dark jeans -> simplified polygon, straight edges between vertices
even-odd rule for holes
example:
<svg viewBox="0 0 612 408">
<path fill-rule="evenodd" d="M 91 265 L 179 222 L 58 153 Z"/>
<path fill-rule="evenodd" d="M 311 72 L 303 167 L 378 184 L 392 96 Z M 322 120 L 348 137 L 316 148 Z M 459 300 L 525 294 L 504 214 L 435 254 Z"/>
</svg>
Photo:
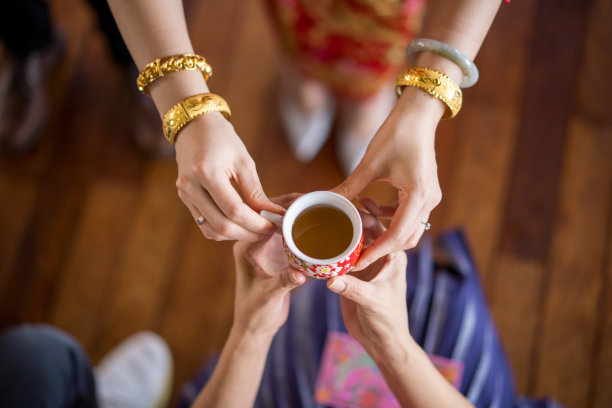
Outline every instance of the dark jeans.
<svg viewBox="0 0 612 408">
<path fill-rule="evenodd" d="M 0 38 L 4 41 L 6 48 L 16 54 L 24 56 L 28 54 L 45 48 L 50 45 L 53 39 L 53 31 L 46 0 L 0 0 Z M 123 41 L 106 0 L 88 0 L 96 14 L 99 26 L 107 39 L 113 56 L 117 62 L 127 65 L 132 63 L 131 57 Z"/>
<path fill-rule="evenodd" d="M 35 325 L 23 325 L 0 332 L 0 405 L 7 408 L 36 407 L 78 408 L 97 407 L 94 379 L 90 362 L 79 344 L 67 334 L 50 326 L 37 324 Z"/>
</svg>

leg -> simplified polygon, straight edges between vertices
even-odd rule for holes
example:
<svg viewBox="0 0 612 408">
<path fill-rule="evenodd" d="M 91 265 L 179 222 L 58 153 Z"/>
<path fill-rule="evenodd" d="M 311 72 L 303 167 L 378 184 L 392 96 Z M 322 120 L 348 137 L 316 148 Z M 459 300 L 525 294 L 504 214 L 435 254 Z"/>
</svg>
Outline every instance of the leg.
<svg viewBox="0 0 612 408">
<path fill-rule="evenodd" d="M 0 393 L 4 405 L 19 407 L 35 406 L 58 407 L 97 407 L 94 380 L 90 363 L 86 355 L 76 341 L 63 332 L 46 325 L 23 325 L 0 333 Z"/>
<path fill-rule="evenodd" d="M 51 24 L 46 2 L 43 0 L 24 0 L 22 1 L 4 1 L 0 2 L 0 36 L 4 41 L 6 48 L 12 52 L 22 56 L 26 56 L 32 52 L 41 50 L 49 46 L 52 41 L 52 33 Z"/>
<path fill-rule="evenodd" d="M 0 35 L 5 43 L 7 51 L 4 56 L 4 64 L 0 80 L 0 140 L 4 149 L 14 153 L 23 153 L 34 147 L 46 124 L 49 111 L 46 83 L 49 76 L 57 64 L 63 48 L 63 42 L 53 33 L 46 3 L 42 0 L 29 0 L 25 1 L 0 1 Z"/>
<path fill-rule="evenodd" d="M 404 64 L 404 48 L 419 27 L 424 0 L 404 0 L 393 2 L 339 2 L 266 0 L 268 9 L 285 46 L 289 59 L 295 66 L 292 73 L 296 80 L 280 82 L 280 115 L 284 130 L 295 156 L 301 161 L 309 161 L 315 157 L 331 130 L 335 104 L 339 109 L 337 152 L 340 164 L 345 174 L 350 173 L 362 158 L 370 141 L 390 111 L 396 100 L 393 83 L 398 71 Z M 301 80 L 296 71 L 309 80 Z"/>
</svg>

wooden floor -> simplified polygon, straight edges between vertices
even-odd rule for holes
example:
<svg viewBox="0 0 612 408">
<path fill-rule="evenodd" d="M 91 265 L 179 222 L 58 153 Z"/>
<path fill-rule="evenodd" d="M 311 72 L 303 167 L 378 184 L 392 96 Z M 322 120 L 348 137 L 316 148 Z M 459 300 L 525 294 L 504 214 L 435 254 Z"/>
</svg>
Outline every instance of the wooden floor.
<svg viewBox="0 0 612 408">
<path fill-rule="evenodd" d="M 458 118 L 440 125 L 437 145 L 443 201 L 432 215 L 433 233 L 457 226 L 465 227 L 479 265 L 490 305 L 512 362 L 519 392 L 537 396 L 552 395 L 569 407 L 612 407 L 612 112 L 610 107 L 612 60 L 612 3 L 605 0 L 555 2 L 543 0 L 505 3 L 477 60 L 482 75 L 478 86 L 465 92 L 464 108 Z M 206 356 L 222 345 L 231 323 L 234 279 L 229 244 L 205 241 L 175 192 L 176 164 L 146 159 L 129 140 L 131 110 L 118 69 L 111 62 L 106 45 L 84 1 L 60 0 L 51 2 L 54 19 L 69 41 L 65 59 L 52 81 L 53 116 L 36 152 L 23 158 L 0 157 L 0 326 L 26 321 L 46 321 L 75 334 L 95 362 L 126 335 L 143 328 L 157 331 L 169 342 L 175 359 L 177 387 L 195 370 Z M 343 179 L 334 159 L 333 143 L 329 143 L 312 164 L 300 165 L 290 155 L 279 126 L 274 100 L 281 56 L 278 44 L 259 0 L 188 1 L 187 12 L 194 45 L 216 68 L 210 87 L 229 101 L 233 112 L 233 123 L 254 157 L 266 192 L 270 195 L 330 188 Z M 374 187 L 371 194 L 390 201 L 388 189 Z"/>
</svg>

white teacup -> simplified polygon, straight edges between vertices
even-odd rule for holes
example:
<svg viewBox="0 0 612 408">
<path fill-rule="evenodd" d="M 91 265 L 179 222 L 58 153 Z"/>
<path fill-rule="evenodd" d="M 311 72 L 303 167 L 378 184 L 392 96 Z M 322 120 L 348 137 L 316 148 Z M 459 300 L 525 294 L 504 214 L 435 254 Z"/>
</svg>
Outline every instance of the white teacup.
<svg viewBox="0 0 612 408">
<path fill-rule="evenodd" d="M 325 279 L 344 274 L 352 269 L 360 255 L 363 245 L 363 231 L 361 217 L 355 206 L 343 196 L 329 191 L 315 191 L 299 197 L 287 210 L 284 216 L 266 211 L 261 211 L 262 216 L 280 227 L 280 232 L 283 237 L 283 244 L 287 258 L 291 266 L 301 271 L 310 278 Z M 334 207 L 347 215 L 351 222 L 353 231 L 352 238 L 348 247 L 341 253 L 329 259 L 317 259 L 304 254 L 295 244 L 292 234 L 293 226 L 298 216 L 308 209 L 317 205 L 324 205 Z"/>
</svg>

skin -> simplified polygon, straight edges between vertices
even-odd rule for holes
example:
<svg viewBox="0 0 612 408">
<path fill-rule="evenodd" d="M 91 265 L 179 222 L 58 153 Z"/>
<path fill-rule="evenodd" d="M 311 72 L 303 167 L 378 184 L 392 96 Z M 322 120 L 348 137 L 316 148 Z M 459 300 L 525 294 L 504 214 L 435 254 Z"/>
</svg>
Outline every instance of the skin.
<svg viewBox="0 0 612 408">
<path fill-rule="evenodd" d="M 408 330 L 408 320 L 405 301 L 406 289 L 405 269 L 406 257 L 402 251 L 385 257 L 354 276 L 344 276 L 328 281 L 328 287 L 341 295 L 341 305 L 344 322 L 350 334 L 365 348 L 381 370 L 391 389 L 402 405 L 414 407 L 471 406 L 437 371 L 421 348 L 412 339 Z M 288 317 L 290 291 L 307 281 L 304 276 L 288 267 L 282 248 L 281 238 L 277 233 L 255 243 L 237 242 L 234 247 L 237 279 L 234 320 L 229 337 L 222 351 L 219 362 L 211 378 L 194 403 L 194 408 L 213 407 L 251 407 L 255 399 L 272 338 Z M 385 228 L 371 215 L 363 214 L 366 238 L 372 242 Z"/>
<path fill-rule="evenodd" d="M 176 183 L 179 197 L 187 207 L 195 220 L 202 215 L 206 221 L 199 227 L 206 238 L 217 240 L 236 239 L 253 242 L 275 230 L 275 226 L 258 214 L 262 210 L 282 213 L 283 209 L 269 200 L 263 191 L 254 162 L 231 124 L 219 113 L 210 113 L 197 118 L 182 129 L 175 143 L 178 174 Z M 160 57 L 194 52 L 188 33 L 181 0 L 109 0 L 109 5 L 132 56 L 139 69 Z M 168 110 L 180 101 L 197 94 L 210 92 L 202 74 L 196 71 L 181 71 L 162 78 L 149 86 L 150 93 L 162 118 Z M 231 184 L 237 184 L 238 192 Z"/>
<path fill-rule="evenodd" d="M 329 280 L 327 284 L 329 289 L 341 295 L 340 304 L 345 325 L 350 335 L 360 343 L 376 363 L 391 390 L 403 407 L 473 407 L 470 403 L 446 381 L 432 364 L 424 351 L 409 334 L 406 301 L 406 267 L 407 259 L 404 252 L 400 251 L 382 257 L 366 269 Z M 367 241 L 372 241 L 385 233 L 385 229 L 376 218 L 368 214 L 362 214 Z"/>
<path fill-rule="evenodd" d="M 375 181 L 386 181 L 398 190 L 398 200 L 394 205 L 382 207 L 372 213 L 391 220 L 389 229 L 364 251 L 355 269 L 362 269 L 386 254 L 416 246 L 424 231 L 423 222 L 427 221 L 431 212 L 441 202 L 442 194 L 437 175 L 437 165 L 435 155 L 435 137 L 436 129 L 445 111 L 445 104 L 416 88 L 405 88 L 397 103 L 373 138 L 362 161 L 347 179 L 332 190 L 350 199 L 355 198 L 366 186 Z M 420 36 L 445 42 L 461 51 L 470 59 L 474 59 L 486 36 L 502 0 L 463 0 L 459 1 L 428 0 L 428 10 Z M 464 75 L 459 67 L 445 58 L 426 52 L 419 55 L 416 66 L 434 68 L 445 73 L 458 85 Z M 379 207 L 373 203 L 369 208 Z"/>
<path fill-rule="evenodd" d="M 352 200 L 370 183 L 381 180 L 389 183 L 398 190 L 398 202 L 386 210 L 391 221 L 389 230 L 364 251 L 356 268 L 361 269 L 387 254 L 415 246 L 424 231 L 423 223 L 442 198 L 435 156 L 435 131 L 446 107 L 441 102 L 416 88 L 407 88 L 370 144 L 365 156 L 353 173 L 333 190 Z M 276 228 L 257 213 L 263 209 L 279 213 L 284 210 L 268 199 L 263 191 L 254 163 L 232 126 L 217 112 L 196 118 L 181 131 L 176 141 L 177 183 L 178 194 L 195 219 L 203 215 L 205 222 L 199 227 L 206 238 L 217 240 L 235 239 L 253 242 Z M 109 4 L 128 47 L 139 69 L 157 58 L 193 51 L 187 30 L 181 0 L 109 0 Z M 430 0 L 421 36 L 445 42 L 456 48 L 472 59 L 476 56 L 502 0 Z M 210 92 L 200 72 L 181 71 L 160 79 L 150 86 L 151 95 L 161 115 L 181 100 L 196 94 Z M 425 52 L 418 57 L 417 65 L 442 70 L 458 84 L 463 75 L 459 67 L 444 58 Z"/>
</svg>

